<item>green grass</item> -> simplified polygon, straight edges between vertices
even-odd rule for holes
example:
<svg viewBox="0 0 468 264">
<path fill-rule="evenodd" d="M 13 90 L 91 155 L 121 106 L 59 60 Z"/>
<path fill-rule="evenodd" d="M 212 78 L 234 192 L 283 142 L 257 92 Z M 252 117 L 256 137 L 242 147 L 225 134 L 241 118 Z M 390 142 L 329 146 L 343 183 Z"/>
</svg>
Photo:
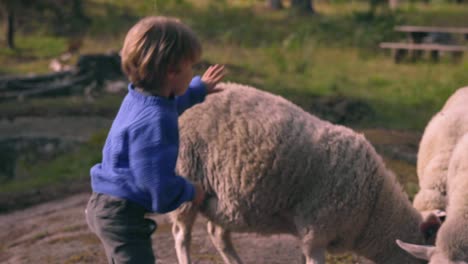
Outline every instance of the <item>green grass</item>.
<svg viewBox="0 0 468 264">
<path fill-rule="evenodd" d="M 28 177 L 24 176 L 22 180 L 6 182 L 0 185 L 0 193 L 4 194 L 13 193 L 19 193 L 27 191 L 36 190 L 40 189 L 44 187 L 49 187 L 54 184 L 59 183 L 73 182 L 78 180 L 89 179 L 89 170 L 92 166 L 100 161 L 101 157 L 102 142 L 103 142 L 108 131 L 103 131 L 97 134 L 79 148 L 71 153 L 64 155 L 60 155 L 52 161 L 46 162 L 40 162 L 32 165 L 24 164 L 21 169 L 23 175 L 31 175 Z"/>
<path fill-rule="evenodd" d="M 61 37 L 34 35 L 20 35 L 15 39 L 16 49 L 12 50 L 5 48 L 0 48 L 0 69 L 0 73 L 17 75 L 27 73 L 46 73 L 50 71 L 48 65 L 51 59 L 58 56 L 65 51 L 66 45 L 66 40 Z"/>
<path fill-rule="evenodd" d="M 393 13 L 383 10 L 374 15 L 367 13 L 368 7 L 365 1 L 346 2 L 340 1 L 325 2 L 317 0 L 316 9 L 320 14 L 313 16 L 294 16 L 287 9 L 280 11 L 270 11 L 264 8 L 264 1 L 227 1 L 149 0 L 136 2 L 123 0 L 91 0 L 86 2 L 86 12 L 92 22 L 79 33 L 84 36 L 83 53 L 100 52 L 119 49 L 126 32 L 140 17 L 147 15 L 169 15 L 179 17 L 196 31 L 204 43 L 205 51 L 204 56 L 214 63 L 229 63 L 246 69 L 253 74 L 228 75 L 226 79 L 245 83 L 286 96 L 290 93 L 298 93 L 324 95 L 342 95 L 365 100 L 375 109 L 376 117 L 368 123 L 358 125 L 420 130 L 454 90 L 468 83 L 468 63 L 466 59 L 459 64 L 453 64 L 444 58 L 438 65 L 426 61 L 396 65 L 386 52 L 377 48 L 379 42 L 398 40 L 406 36 L 393 31 L 393 26 L 403 24 L 459 26 L 468 26 L 468 6 L 449 4 L 439 1 L 429 5 L 407 3 Z M 20 31 L 17 38 L 18 51 L 0 50 L 1 73 L 47 72 L 49 60 L 65 51 L 69 38 L 53 35 L 25 35 Z M 46 28 L 37 32 L 49 32 Z M 410 121 L 406 116 L 412 116 Z"/>
</svg>

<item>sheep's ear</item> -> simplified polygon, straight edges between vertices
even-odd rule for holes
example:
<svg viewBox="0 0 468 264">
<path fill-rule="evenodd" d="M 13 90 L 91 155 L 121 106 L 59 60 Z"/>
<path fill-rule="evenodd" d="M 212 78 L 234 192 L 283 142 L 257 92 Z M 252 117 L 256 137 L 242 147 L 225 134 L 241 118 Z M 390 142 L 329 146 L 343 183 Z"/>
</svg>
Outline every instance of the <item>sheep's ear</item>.
<svg viewBox="0 0 468 264">
<path fill-rule="evenodd" d="M 435 246 L 429 246 L 412 244 L 403 242 L 399 240 L 396 240 L 396 242 L 400 248 L 401 248 L 413 256 L 417 258 L 429 261 L 435 250 Z"/>
</svg>

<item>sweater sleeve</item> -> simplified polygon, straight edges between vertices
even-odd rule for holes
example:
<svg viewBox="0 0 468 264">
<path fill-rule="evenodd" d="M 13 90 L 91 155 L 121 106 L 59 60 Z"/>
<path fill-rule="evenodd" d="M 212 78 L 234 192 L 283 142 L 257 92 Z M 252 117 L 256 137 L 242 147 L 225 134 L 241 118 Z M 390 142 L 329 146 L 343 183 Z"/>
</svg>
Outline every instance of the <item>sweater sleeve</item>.
<svg viewBox="0 0 468 264">
<path fill-rule="evenodd" d="M 193 184 L 184 178 L 175 174 L 175 167 L 178 151 L 176 146 L 163 143 L 164 135 L 161 135 L 161 131 L 155 131 L 156 127 L 147 126 L 143 128 L 138 129 L 138 135 L 133 138 L 130 151 L 130 166 L 136 183 L 139 188 L 144 189 L 151 197 L 152 211 L 159 213 L 166 213 L 175 210 L 183 203 L 194 199 L 194 188 Z"/>
<path fill-rule="evenodd" d="M 206 96 L 206 89 L 205 85 L 202 81 L 200 76 L 195 76 L 192 80 L 187 91 L 183 95 L 176 97 L 176 103 L 179 116 L 180 115 L 186 110 L 196 104 L 199 103 L 203 102 Z"/>
</svg>

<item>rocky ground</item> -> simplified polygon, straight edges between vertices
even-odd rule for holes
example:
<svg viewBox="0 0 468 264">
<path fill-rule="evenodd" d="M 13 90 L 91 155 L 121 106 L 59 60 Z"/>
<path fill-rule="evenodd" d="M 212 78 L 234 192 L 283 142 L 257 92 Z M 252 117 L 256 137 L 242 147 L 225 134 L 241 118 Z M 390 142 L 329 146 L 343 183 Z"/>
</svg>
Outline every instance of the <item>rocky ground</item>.
<svg viewBox="0 0 468 264">
<path fill-rule="evenodd" d="M 16 264 L 23 263 L 91 263 L 95 264 L 106 263 L 104 252 L 97 238 L 87 228 L 84 216 L 84 210 L 89 194 L 82 193 L 62 199 L 46 203 L 23 210 L 0 216 L 0 225 L 2 229 L 0 236 L 0 263 Z M 269 264 L 289 263 L 287 264 L 301 263 L 301 255 L 298 243 L 293 236 L 279 235 L 264 237 L 253 234 L 234 234 L 233 239 L 239 253 L 246 263 Z M 177 264 L 170 223 L 165 215 L 150 216 L 158 222 L 158 228 L 153 237 L 153 245 L 159 264 Z M 194 228 L 192 243 L 192 251 L 193 263 L 203 264 L 222 263 L 222 259 L 211 244 L 205 230 L 205 219 L 199 217 Z M 358 263 L 355 257 L 349 256 L 329 257 L 330 263 Z"/>
</svg>

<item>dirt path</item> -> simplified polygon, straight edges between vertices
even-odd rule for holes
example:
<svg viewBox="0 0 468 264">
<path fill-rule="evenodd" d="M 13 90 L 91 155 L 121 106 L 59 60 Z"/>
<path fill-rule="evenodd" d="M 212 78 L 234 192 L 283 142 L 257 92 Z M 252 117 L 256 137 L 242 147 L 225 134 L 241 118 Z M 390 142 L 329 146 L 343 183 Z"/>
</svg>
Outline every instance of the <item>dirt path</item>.
<svg viewBox="0 0 468 264">
<path fill-rule="evenodd" d="M 100 245 L 98 240 L 87 228 L 84 217 L 84 210 L 89 194 L 85 193 L 72 196 L 65 199 L 46 203 L 20 211 L 0 216 L 0 224 L 2 231 L 0 235 L 0 263 L 16 264 L 23 263 L 93 263 L 98 264 L 106 262 L 103 250 Z M 245 263 L 254 263 L 259 264 L 264 263 L 274 264 L 286 263 L 291 264 L 300 263 L 301 257 L 299 246 L 294 237 L 286 235 L 277 235 L 269 237 L 263 237 L 252 234 L 234 234 L 233 239 L 236 246 Z M 211 244 L 205 230 L 205 220 L 199 216 L 196 223 L 193 234 L 192 251 L 193 263 L 203 264 L 214 263 L 222 263 L 221 258 Z M 153 236 L 153 243 L 159 264 L 168 264 L 177 263 L 169 221 L 165 216 L 159 215 L 153 218 L 158 222 L 159 228 Z M 356 263 L 351 256 L 329 258 L 328 263 Z"/>
</svg>

